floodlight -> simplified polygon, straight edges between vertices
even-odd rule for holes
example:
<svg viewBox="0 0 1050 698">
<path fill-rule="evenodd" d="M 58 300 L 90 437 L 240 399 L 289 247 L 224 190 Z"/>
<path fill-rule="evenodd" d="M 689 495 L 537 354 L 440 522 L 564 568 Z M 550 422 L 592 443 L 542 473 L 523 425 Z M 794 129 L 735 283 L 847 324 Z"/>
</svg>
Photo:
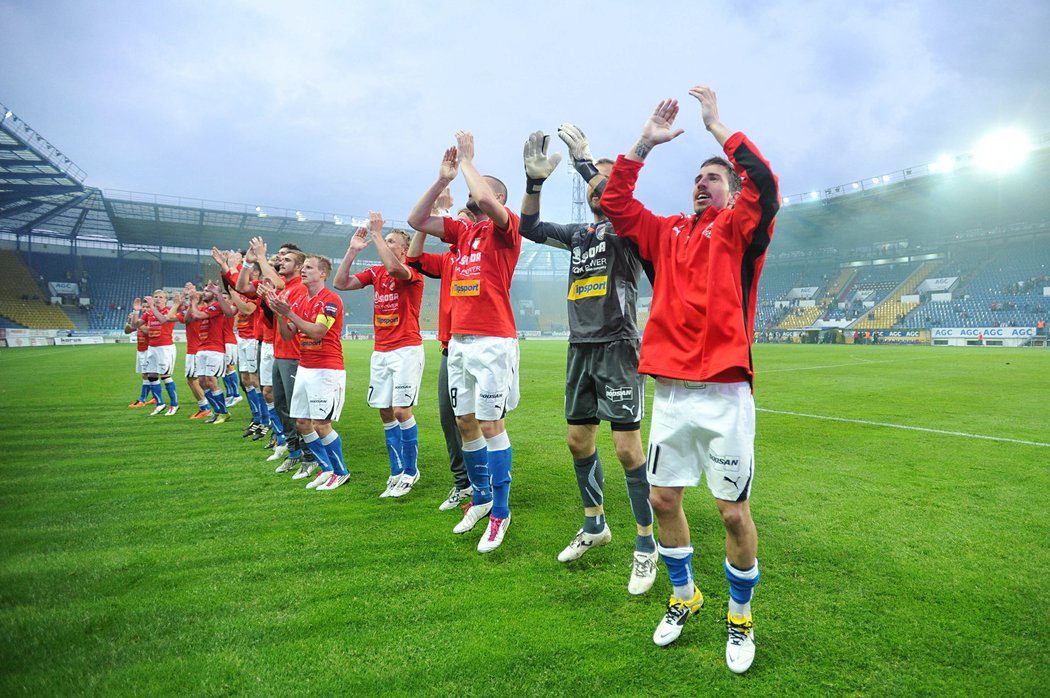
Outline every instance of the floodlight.
<svg viewBox="0 0 1050 698">
<path fill-rule="evenodd" d="M 888 175 L 884 175 L 882 178 L 882 182 L 884 183 L 888 183 L 890 180 L 890 176 Z"/>
<path fill-rule="evenodd" d="M 876 177 L 872 179 L 872 184 L 877 185 L 880 183 L 880 179 Z"/>
<path fill-rule="evenodd" d="M 815 200 L 819 198 L 819 196 L 818 192 L 814 191 L 813 190 L 810 194 L 810 199 Z"/>
<path fill-rule="evenodd" d="M 974 157 L 979 165 L 997 172 L 1005 172 L 1015 168 L 1021 164 L 1032 147 L 1026 135 L 1017 129 L 1008 128 L 996 131 L 985 137 L 977 146 L 974 151 Z"/>
<path fill-rule="evenodd" d="M 9 109 L 5 114 L 4 116 L 4 120 L 13 116 L 13 111 L 12 113 Z"/>
<path fill-rule="evenodd" d="M 788 197 L 783 197 L 783 199 L 782 201 L 783 205 L 788 205 L 790 202 L 790 198 Z"/>
<path fill-rule="evenodd" d="M 860 184 L 857 182 L 853 182 L 852 184 L 852 188 L 855 190 L 860 188 Z"/>
</svg>

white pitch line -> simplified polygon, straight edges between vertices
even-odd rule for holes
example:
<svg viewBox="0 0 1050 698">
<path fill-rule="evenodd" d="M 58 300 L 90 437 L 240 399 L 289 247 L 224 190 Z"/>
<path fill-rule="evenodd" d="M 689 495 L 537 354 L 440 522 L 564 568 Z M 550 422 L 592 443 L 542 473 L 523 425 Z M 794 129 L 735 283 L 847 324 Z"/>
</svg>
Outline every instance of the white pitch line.
<svg viewBox="0 0 1050 698">
<path fill-rule="evenodd" d="M 1023 440 L 944 430 L 870 421 L 829 416 L 800 413 L 762 408 L 756 408 L 757 411 L 783 415 L 860 424 L 883 427 L 924 432 L 945 435 L 979 439 L 1042 447 L 1050 447 L 1050 443 Z"/>
</svg>

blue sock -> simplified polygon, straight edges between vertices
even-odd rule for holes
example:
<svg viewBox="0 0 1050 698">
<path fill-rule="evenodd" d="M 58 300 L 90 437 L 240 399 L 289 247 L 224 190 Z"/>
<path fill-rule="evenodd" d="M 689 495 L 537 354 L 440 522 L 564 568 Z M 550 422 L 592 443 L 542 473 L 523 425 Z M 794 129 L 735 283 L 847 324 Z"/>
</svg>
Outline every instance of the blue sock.
<svg viewBox="0 0 1050 698">
<path fill-rule="evenodd" d="M 225 374 L 223 381 L 226 388 L 226 396 L 235 398 L 240 396 L 239 387 L 238 375 L 235 370 Z"/>
<path fill-rule="evenodd" d="M 220 391 L 207 391 L 211 396 L 211 400 L 216 409 L 219 414 L 227 414 L 228 412 L 225 403 L 225 395 Z"/>
<path fill-rule="evenodd" d="M 413 416 L 407 420 L 400 423 L 402 460 L 404 465 L 404 472 L 410 476 L 415 476 L 417 472 L 418 442 L 418 427 Z"/>
<path fill-rule="evenodd" d="M 506 518 L 510 515 L 509 502 L 510 484 L 511 486 L 512 449 L 505 431 L 491 439 L 487 439 L 488 461 L 491 476 L 493 503 L 491 515 L 496 518 Z"/>
<path fill-rule="evenodd" d="M 170 406 L 178 406 L 178 403 L 176 387 L 174 380 L 170 377 L 163 379 L 164 386 L 168 395 Z"/>
<path fill-rule="evenodd" d="M 219 412 L 214 400 L 213 396 L 210 390 L 204 390 L 204 396 L 211 410 L 214 414 L 218 414 Z"/>
<path fill-rule="evenodd" d="M 246 387 L 247 399 L 252 417 L 252 423 L 257 424 L 259 423 L 259 414 L 257 402 L 257 391 L 254 386 Z"/>
<path fill-rule="evenodd" d="M 265 400 L 261 392 L 256 387 L 255 392 L 256 418 L 259 425 L 266 425 L 269 421 L 269 415 Z M 251 398 L 251 394 L 249 394 L 249 398 Z"/>
<path fill-rule="evenodd" d="M 401 430 L 397 421 L 388 424 L 384 422 L 384 433 L 390 466 L 391 476 L 395 476 L 405 471 L 405 466 L 402 460 L 402 437 Z"/>
<path fill-rule="evenodd" d="M 308 446 L 314 446 L 311 449 L 320 465 L 322 470 L 326 472 L 332 472 L 334 468 L 326 450 L 319 442 L 319 438 L 316 432 L 312 431 L 307 434 L 302 434 L 302 442 Z"/>
<path fill-rule="evenodd" d="M 686 601 L 690 600 L 695 592 L 691 562 L 693 550 L 692 546 L 668 548 L 658 543 L 658 550 L 667 570 L 669 578 L 672 584 L 675 597 Z"/>
<path fill-rule="evenodd" d="M 491 489 L 491 481 L 488 464 L 488 454 L 485 439 L 479 438 L 473 441 L 464 442 L 462 450 L 469 480 L 473 489 L 472 504 L 477 505 L 484 504 L 493 500 Z"/>
<path fill-rule="evenodd" d="M 139 398 L 138 399 L 139 402 L 145 402 L 150 392 L 150 383 L 147 379 L 143 379 Z"/>
<path fill-rule="evenodd" d="M 272 430 L 277 438 L 278 444 L 282 445 L 287 441 L 283 431 L 283 425 L 281 420 L 273 403 L 267 403 L 267 409 Z"/>
<path fill-rule="evenodd" d="M 330 461 L 336 473 L 340 475 L 348 475 L 348 471 L 345 466 L 342 451 L 342 443 L 338 433 L 333 430 L 319 441 L 322 450 L 326 451 Z"/>
<path fill-rule="evenodd" d="M 745 615 L 750 612 L 749 606 L 754 588 L 760 580 L 757 558 L 751 569 L 747 570 L 741 570 L 736 568 L 726 559 L 724 563 L 726 577 L 730 587 L 730 611 L 735 615 Z"/>
<path fill-rule="evenodd" d="M 155 399 L 158 406 L 165 405 L 160 381 L 156 380 L 157 381 L 150 381 L 150 389 L 151 393 Z"/>
<path fill-rule="evenodd" d="M 198 405 L 199 411 L 210 411 L 211 407 L 210 400 L 207 399 L 207 394 L 205 394 L 205 398 L 198 401 Z"/>
</svg>

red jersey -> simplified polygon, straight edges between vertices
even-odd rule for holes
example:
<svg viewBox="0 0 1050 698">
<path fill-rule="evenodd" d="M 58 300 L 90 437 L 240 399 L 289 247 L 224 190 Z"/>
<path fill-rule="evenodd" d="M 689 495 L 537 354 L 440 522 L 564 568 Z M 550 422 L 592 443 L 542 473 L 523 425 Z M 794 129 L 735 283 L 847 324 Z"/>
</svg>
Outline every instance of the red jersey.
<svg viewBox="0 0 1050 698">
<path fill-rule="evenodd" d="M 237 337 L 235 333 L 236 316 L 224 316 L 223 321 L 223 338 L 224 344 L 237 344 Z"/>
<path fill-rule="evenodd" d="M 292 340 L 285 340 L 276 328 L 273 334 L 274 358 L 296 360 L 300 359 L 299 333 L 293 328 Z M 307 293 L 306 287 L 302 283 L 301 276 L 295 276 L 285 280 L 286 286 L 279 295 L 287 300 L 290 305 L 294 305 L 294 302 Z M 284 318 L 276 316 L 274 321 L 287 322 Z"/>
<path fill-rule="evenodd" d="M 173 335 L 174 323 L 170 322 L 160 322 L 152 310 L 145 310 L 141 317 L 147 323 L 143 326 L 147 329 L 148 337 L 148 345 L 152 347 L 167 346 L 174 344 Z M 170 310 L 170 306 L 165 306 L 160 311 L 161 315 L 166 315 Z"/>
<path fill-rule="evenodd" d="M 199 349 L 200 344 L 199 329 L 199 321 L 194 321 L 186 322 L 186 311 L 184 307 L 177 313 L 177 320 L 185 325 L 186 333 L 186 355 L 195 355 Z"/>
<path fill-rule="evenodd" d="M 709 205 L 698 219 L 696 215 L 656 216 L 634 198 L 634 188 L 642 164 L 619 155 L 601 199 L 601 206 L 619 235 L 637 242 L 641 256 L 652 262 L 656 272 L 649 320 L 643 334 L 638 372 L 675 379 L 722 382 L 753 380 L 751 353 L 758 283 L 779 206 L 778 180 L 759 151 L 742 133 L 735 133 L 723 145 L 726 155 L 743 180 L 743 187 L 732 208 L 716 209 Z"/>
<path fill-rule="evenodd" d="M 148 332 L 144 326 L 137 330 L 137 351 L 142 352 L 147 351 L 149 344 L 149 337 Z"/>
<path fill-rule="evenodd" d="M 452 271 L 456 256 L 451 250 L 443 254 L 428 253 L 424 252 L 420 257 L 411 257 L 406 260 L 414 269 L 418 269 L 424 276 L 440 279 L 438 331 L 438 339 L 446 349 L 451 336 L 451 299 L 449 293 L 451 285 Z"/>
<path fill-rule="evenodd" d="M 260 313 L 258 310 L 249 314 L 244 314 L 239 311 L 235 317 L 237 336 L 241 339 L 258 339 L 256 332 L 257 318 Z"/>
<path fill-rule="evenodd" d="M 309 298 L 308 293 L 300 294 L 292 305 L 293 311 L 306 321 L 325 325 L 328 329 L 320 340 L 312 339 L 298 331 L 300 340 L 300 367 L 309 368 L 344 369 L 344 363 L 341 344 L 341 337 L 343 325 L 343 305 L 340 297 L 329 289 L 322 287 L 315 296 Z"/>
<path fill-rule="evenodd" d="M 519 217 L 507 208 L 509 219 L 506 231 L 499 229 L 491 219 L 471 224 L 455 218 L 445 217 L 443 240 L 459 250 L 453 264 L 450 288 L 452 315 L 451 332 L 455 334 L 507 337 L 516 337 L 516 326 L 510 300 L 510 290 L 513 273 L 519 257 L 522 239 L 519 233 Z"/>
<path fill-rule="evenodd" d="M 222 309 L 217 301 L 213 302 L 197 309 L 196 315 L 203 314 L 207 316 L 196 321 L 199 344 L 197 348 L 198 352 L 206 351 L 225 352 L 224 330 L 225 318 Z M 187 334 L 191 325 L 196 324 L 191 322 L 187 327 Z"/>
<path fill-rule="evenodd" d="M 375 351 L 389 351 L 408 346 L 418 346 L 422 344 L 419 326 L 419 313 L 423 295 L 424 283 L 422 275 L 415 269 L 409 269 L 412 275 L 409 280 L 398 279 L 390 275 L 384 265 L 376 265 L 354 275 L 363 286 L 374 285 L 374 303 Z"/>
<path fill-rule="evenodd" d="M 255 328 L 256 338 L 263 343 L 273 345 L 275 329 L 273 321 L 272 313 L 267 317 L 269 310 L 262 298 L 257 293 L 260 282 L 256 280 L 251 282 L 253 291 L 241 295 L 245 300 L 255 303 L 257 307 L 256 311 L 252 314 L 255 319 Z"/>
</svg>

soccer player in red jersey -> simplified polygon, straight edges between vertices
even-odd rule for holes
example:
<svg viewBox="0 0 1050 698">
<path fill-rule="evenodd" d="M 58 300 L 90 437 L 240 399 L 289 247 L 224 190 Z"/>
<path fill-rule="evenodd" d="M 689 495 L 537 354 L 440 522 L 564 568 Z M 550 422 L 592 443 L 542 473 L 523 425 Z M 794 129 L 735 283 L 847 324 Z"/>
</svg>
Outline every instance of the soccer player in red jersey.
<svg viewBox="0 0 1050 698">
<path fill-rule="evenodd" d="M 129 314 L 124 330 L 124 334 L 136 333 L 137 348 L 136 355 L 136 372 L 142 376 L 142 385 L 139 397 L 127 406 L 130 408 L 144 407 L 151 391 L 150 381 L 146 372 L 146 364 L 148 348 L 148 332 L 137 322 L 143 307 L 141 298 L 136 297 L 132 304 L 132 310 Z M 151 398 L 149 402 L 155 404 L 156 400 Z"/>
<path fill-rule="evenodd" d="M 289 342 L 298 334 L 300 357 L 289 409 L 304 443 L 321 464 L 321 473 L 305 487 L 321 491 L 336 489 L 348 480 L 349 475 L 344 463 L 341 440 L 331 423 L 339 419 L 345 396 L 345 373 L 341 342 L 343 322 L 343 305 L 340 297 L 324 285 L 331 273 L 331 262 L 325 257 L 307 256 L 301 266 L 301 278 L 304 291 L 289 302 L 283 295 L 270 290 L 265 291 L 267 304 L 281 317 L 276 323 L 280 336 Z"/>
<path fill-rule="evenodd" d="M 178 402 L 175 384 L 171 376 L 176 361 L 176 351 L 172 334 L 174 327 L 173 321 L 165 318 L 171 308 L 167 305 L 168 295 L 164 289 L 157 289 L 152 296 L 145 299 L 145 309 L 137 323 L 139 327 L 146 326 L 148 335 L 148 346 L 146 364 L 146 372 L 156 404 L 150 416 L 155 416 L 167 412 L 173 416 L 178 409 Z M 162 381 L 169 397 L 170 408 L 165 406 L 161 385 Z"/>
<path fill-rule="evenodd" d="M 448 370 L 447 366 L 448 344 L 451 338 L 451 300 L 450 293 L 452 273 L 456 255 L 453 248 L 442 254 L 428 253 L 423 250 L 426 234 L 418 231 L 413 237 L 407 252 L 406 263 L 426 276 L 440 280 L 438 319 L 438 339 L 441 345 L 441 356 L 438 383 L 438 402 L 440 421 L 454 481 L 448 496 L 439 506 L 439 510 L 445 511 L 455 509 L 464 500 L 472 496 L 472 489 L 467 473 L 462 450 L 462 442 L 448 390 Z M 447 201 L 446 205 L 439 199 L 432 214 L 439 215 L 451 208 L 451 195 L 446 187 L 442 197 Z"/>
<path fill-rule="evenodd" d="M 693 215 L 655 216 L 634 197 L 634 186 L 644 161 L 652 148 L 675 138 L 685 131 L 672 128 L 679 109 L 676 99 L 661 101 L 643 127 L 641 137 L 629 153 L 618 157 L 600 203 L 619 234 L 637 242 L 642 257 L 655 265 L 654 296 L 642 342 L 639 371 L 656 377 L 648 458 L 650 499 L 659 523 L 659 550 L 674 588 L 665 613 L 652 638 L 657 645 L 668 645 L 679 637 L 686 620 L 703 605 L 703 598 L 692 577 L 690 533 L 683 508 L 683 488 L 697 486 L 703 472 L 726 530 L 724 571 L 730 586 L 726 659 L 729 670 L 740 674 L 750 668 L 755 652 L 750 600 L 759 578 L 756 528 L 748 505 L 754 470 L 755 407 L 752 392 L 753 369 L 751 351 L 758 283 L 779 205 L 778 180 L 754 144 L 740 132 L 733 133 L 720 121 L 715 93 L 707 86 L 694 86 L 688 93 L 700 102 L 703 124 L 722 147 L 727 157 L 704 160 L 693 183 Z"/>
<path fill-rule="evenodd" d="M 186 311 L 195 297 L 200 301 L 195 286 L 192 282 L 186 282 L 181 303 L 174 303 L 173 310 L 177 321 L 184 324 L 186 335 L 185 366 L 185 373 L 187 384 L 197 403 L 198 409 L 189 419 L 208 419 L 212 417 L 210 402 L 206 397 L 196 373 L 196 355 L 200 343 L 199 326 L 200 320 L 187 320 Z"/>
<path fill-rule="evenodd" d="M 237 311 L 227 302 L 218 285 L 209 281 L 201 298 L 194 293 L 185 312 L 188 330 L 190 324 L 196 320 L 199 340 L 198 350 L 195 359 L 195 374 L 207 399 L 213 408 L 214 416 L 208 421 L 218 424 L 225 423 L 229 418 L 229 414 L 219 380 L 225 371 L 225 343 L 224 326 L 227 318 L 232 318 Z"/>
<path fill-rule="evenodd" d="M 437 179 L 417 203 L 408 219 L 414 229 L 437 236 L 459 251 L 452 272 L 450 292 L 452 299 L 452 334 L 448 355 L 449 392 L 463 441 L 463 450 L 473 491 L 472 500 L 454 533 L 466 533 L 488 514 L 490 523 L 477 548 L 484 554 L 500 546 L 511 521 L 509 502 L 513 451 L 504 424 L 518 367 L 517 333 L 509 292 L 521 245 L 518 216 L 506 207 L 507 189 L 496 177 L 482 176 L 474 165 L 474 138 L 468 131 L 456 132 L 457 145 L 445 151 Z M 433 207 L 438 197 L 461 170 L 470 192 L 467 206 L 478 218 L 472 225 L 454 218 L 433 215 Z"/>
<path fill-rule="evenodd" d="M 370 381 L 367 400 L 370 407 L 377 408 L 383 424 L 391 474 L 380 497 L 402 497 L 418 482 L 418 427 L 411 408 L 417 403 L 424 365 L 424 354 L 419 326 L 419 314 L 424 285 L 422 274 L 404 264 L 410 237 L 404 231 L 395 229 L 383 237 L 383 217 L 375 211 L 369 213 L 369 229 L 362 228 L 353 236 L 335 277 L 334 286 L 340 290 L 354 290 L 369 286 L 374 288 L 374 312 L 375 346 L 370 362 Z M 373 240 L 383 264 L 373 266 L 355 275 L 351 274 L 352 264 L 360 252 Z"/>
</svg>

